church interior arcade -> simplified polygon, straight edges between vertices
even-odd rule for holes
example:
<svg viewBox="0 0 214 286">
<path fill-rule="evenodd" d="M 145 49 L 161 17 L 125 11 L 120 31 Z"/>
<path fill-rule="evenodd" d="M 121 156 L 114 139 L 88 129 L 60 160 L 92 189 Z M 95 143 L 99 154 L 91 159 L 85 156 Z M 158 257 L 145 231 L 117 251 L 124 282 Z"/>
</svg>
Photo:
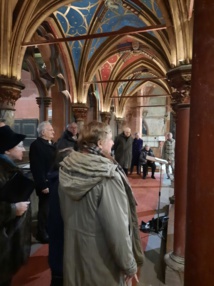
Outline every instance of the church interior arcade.
<svg viewBox="0 0 214 286">
<path fill-rule="evenodd" d="M 29 145 L 36 136 L 36 125 L 41 121 L 50 120 L 55 130 L 55 140 L 57 140 L 68 123 L 75 120 L 79 127 L 92 120 L 98 120 L 110 124 L 114 136 L 118 135 L 124 126 L 130 126 L 133 136 L 136 131 L 154 148 L 157 157 L 161 157 L 161 148 L 167 132 L 171 131 L 176 139 L 174 190 L 175 194 L 175 211 L 173 251 L 165 256 L 165 264 L 176 272 L 184 274 L 183 283 L 189 286 L 205 285 L 209 286 L 214 276 L 209 270 L 214 252 L 213 246 L 208 242 L 214 231 L 211 227 L 214 217 L 212 171 L 214 152 L 212 146 L 214 142 L 213 101 L 212 94 L 214 86 L 212 78 L 214 51 L 211 46 L 214 35 L 214 22 L 206 20 L 213 18 L 214 6 L 211 0 L 93 0 L 89 1 L 53 0 L 2 0 L 0 4 L 1 9 L 0 18 L 1 23 L 0 36 L 0 116 L 7 124 L 28 135 Z"/>
</svg>

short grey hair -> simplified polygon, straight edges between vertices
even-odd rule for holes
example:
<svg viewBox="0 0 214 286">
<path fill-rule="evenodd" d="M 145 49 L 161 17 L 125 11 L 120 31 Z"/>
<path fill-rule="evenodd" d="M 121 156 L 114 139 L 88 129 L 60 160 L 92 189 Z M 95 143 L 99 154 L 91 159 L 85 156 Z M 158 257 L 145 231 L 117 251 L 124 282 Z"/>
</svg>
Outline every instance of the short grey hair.
<svg viewBox="0 0 214 286">
<path fill-rule="evenodd" d="M 105 140 L 110 132 L 111 134 L 111 130 L 110 126 L 105 124 L 106 123 L 96 121 L 92 121 L 86 125 L 84 125 L 81 131 L 78 141 L 78 145 L 80 150 L 84 148 L 84 144 L 85 145 L 89 146 L 87 147 L 96 146 L 99 140 Z"/>
<path fill-rule="evenodd" d="M 168 132 L 167 135 L 168 136 L 171 138 L 173 137 L 173 134 L 170 132 Z"/>
<path fill-rule="evenodd" d="M 42 137 L 43 134 L 42 133 L 43 130 L 45 129 L 46 125 L 50 125 L 51 123 L 48 121 L 44 121 L 40 123 L 37 128 L 38 136 L 41 137 Z"/>
</svg>

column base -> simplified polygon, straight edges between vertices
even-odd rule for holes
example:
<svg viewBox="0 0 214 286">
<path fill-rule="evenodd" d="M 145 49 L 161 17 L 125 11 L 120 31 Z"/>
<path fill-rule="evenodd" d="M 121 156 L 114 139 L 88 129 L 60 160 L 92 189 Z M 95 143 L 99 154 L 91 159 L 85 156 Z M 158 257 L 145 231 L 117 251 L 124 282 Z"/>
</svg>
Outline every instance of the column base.
<svg viewBox="0 0 214 286">
<path fill-rule="evenodd" d="M 170 197 L 169 198 L 170 204 L 174 204 L 175 202 L 175 195 L 174 195 Z"/>
<path fill-rule="evenodd" d="M 167 266 L 165 276 L 165 284 L 167 285 L 180 286 L 184 285 L 184 265 L 185 265 L 183 257 L 176 256 L 173 252 L 170 252 L 165 255 L 164 259 Z"/>
</svg>

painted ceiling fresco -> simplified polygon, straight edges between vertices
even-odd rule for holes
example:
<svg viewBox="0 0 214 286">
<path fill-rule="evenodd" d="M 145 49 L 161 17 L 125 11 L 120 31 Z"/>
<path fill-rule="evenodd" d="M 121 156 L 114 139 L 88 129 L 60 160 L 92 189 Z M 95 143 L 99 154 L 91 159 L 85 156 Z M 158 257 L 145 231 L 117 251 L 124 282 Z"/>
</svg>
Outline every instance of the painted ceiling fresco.
<svg viewBox="0 0 214 286">
<path fill-rule="evenodd" d="M 63 37 L 74 37 L 88 35 L 94 35 L 106 32 L 105 36 L 83 40 L 69 41 L 67 43 L 72 60 L 76 77 L 83 74 L 83 70 L 82 63 L 90 66 L 90 62 L 97 64 L 96 72 L 84 80 L 101 80 L 103 96 L 105 97 L 105 93 L 111 86 L 111 93 L 119 96 L 136 92 L 140 87 L 146 78 L 154 78 L 163 74 L 163 65 L 157 61 L 160 55 L 156 55 L 156 47 L 159 48 L 159 42 L 161 37 L 165 37 L 164 32 L 161 36 L 152 30 L 137 36 L 129 35 L 124 35 L 119 42 L 109 44 L 110 33 L 123 30 L 127 27 L 138 28 L 142 28 L 154 25 L 165 24 L 161 10 L 155 0 L 124 1 L 120 0 L 107 0 L 103 1 L 98 0 L 80 1 L 74 2 L 57 10 L 54 14 L 55 18 L 61 30 Z M 114 84 L 107 81 L 113 77 L 117 78 L 119 82 Z M 162 52 L 161 56 L 166 59 L 166 47 Z M 101 55 L 103 59 L 99 63 L 99 51 L 102 51 Z M 145 37 L 149 40 L 149 44 L 146 44 Z M 126 81 L 122 82 L 122 79 L 130 80 L 130 82 Z"/>
</svg>

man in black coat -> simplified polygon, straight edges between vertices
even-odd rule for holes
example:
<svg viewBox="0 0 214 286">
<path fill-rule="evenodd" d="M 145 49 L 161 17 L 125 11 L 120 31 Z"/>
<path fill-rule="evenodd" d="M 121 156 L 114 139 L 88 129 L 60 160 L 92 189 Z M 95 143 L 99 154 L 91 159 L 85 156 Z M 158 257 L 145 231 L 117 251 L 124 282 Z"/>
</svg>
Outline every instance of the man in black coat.
<svg viewBox="0 0 214 286">
<path fill-rule="evenodd" d="M 137 166 L 137 174 L 141 175 L 140 174 L 140 167 L 141 167 L 139 163 L 139 158 L 143 145 L 143 141 L 140 137 L 140 135 L 139 133 L 135 133 L 135 137 L 133 141 L 132 150 L 132 161 L 131 165 L 130 174 L 132 174 L 134 166 Z"/>
<path fill-rule="evenodd" d="M 155 157 L 153 152 L 151 148 L 146 144 L 144 148 L 142 150 L 140 156 L 140 160 L 139 158 L 140 164 L 144 165 L 143 166 L 143 179 L 145 179 L 147 175 L 148 171 L 148 167 L 151 167 L 152 171 L 152 175 L 151 178 L 155 179 L 154 173 L 156 169 L 156 165 L 155 162 L 147 160 L 147 156 Z"/>
<path fill-rule="evenodd" d="M 77 140 L 79 135 L 78 132 L 78 127 L 76 123 L 75 122 L 71 122 L 73 123 L 68 124 L 66 129 L 56 143 L 56 147 L 61 150 L 61 149 L 73 147 L 72 148 L 77 151 L 78 147 L 77 146 Z"/>
<path fill-rule="evenodd" d="M 37 240 L 43 243 L 48 243 L 49 239 L 47 229 L 47 223 L 49 207 L 49 185 L 47 175 L 52 166 L 55 159 L 56 153 L 56 148 L 53 144 L 52 140 L 54 136 L 54 131 L 52 125 L 48 121 L 44 121 L 39 124 L 37 129 L 39 137 L 31 144 L 29 153 L 30 165 L 31 170 L 35 183 L 36 188 L 36 192 L 39 198 L 38 214 L 37 237 L 36 235 Z"/>
<path fill-rule="evenodd" d="M 112 149 L 114 150 L 115 154 L 115 160 L 120 164 L 124 171 L 127 176 L 128 176 L 128 171 L 131 165 L 132 157 L 132 149 L 133 139 L 131 135 L 131 129 L 128 127 L 124 127 L 123 132 L 116 137 L 113 148 Z"/>
</svg>

